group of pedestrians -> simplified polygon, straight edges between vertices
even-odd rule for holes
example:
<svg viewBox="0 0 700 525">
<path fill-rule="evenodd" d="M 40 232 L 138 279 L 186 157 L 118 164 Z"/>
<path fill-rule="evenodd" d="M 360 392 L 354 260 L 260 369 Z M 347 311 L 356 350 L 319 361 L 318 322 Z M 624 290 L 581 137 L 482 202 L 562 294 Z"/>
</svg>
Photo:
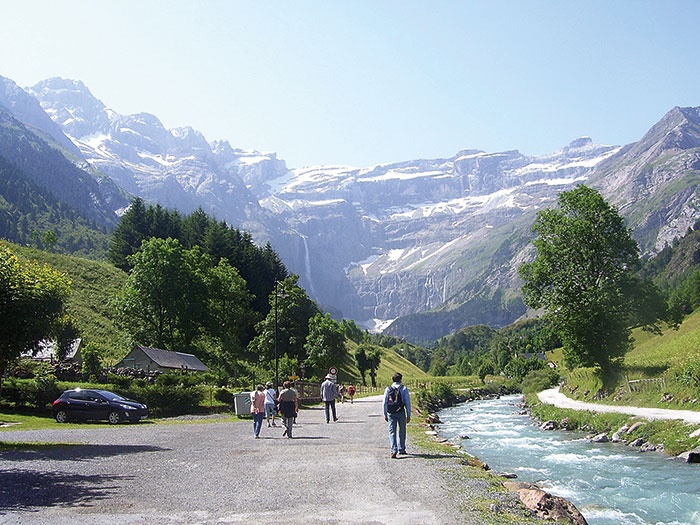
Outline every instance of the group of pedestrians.
<svg viewBox="0 0 700 525">
<path fill-rule="evenodd" d="M 265 386 L 258 384 L 255 391 L 251 394 L 251 413 L 253 417 L 253 430 L 255 439 L 259 438 L 263 420 L 267 419 L 268 427 L 273 426 L 277 426 L 275 420 L 278 412 L 281 414 L 282 422 L 285 429 L 283 436 L 289 438 L 293 438 L 293 426 L 297 416 L 299 404 L 299 397 L 298 393 L 290 381 L 283 382 L 283 388 L 278 395 L 271 382 L 268 382 Z"/>
<path fill-rule="evenodd" d="M 253 416 L 253 429 L 255 438 L 259 438 L 263 420 L 267 418 L 268 426 L 276 426 L 275 417 L 280 411 L 285 429 L 283 436 L 293 438 L 293 428 L 299 408 L 299 396 L 291 381 L 285 381 L 278 396 L 270 381 L 265 386 L 258 384 L 251 397 L 251 412 Z M 397 372 L 392 377 L 392 384 L 385 389 L 383 401 L 383 412 L 384 418 L 388 425 L 391 458 L 406 454 L 406 428 L 411 419 L 411 407 L 410 394 L 408 388 L 402 384 L 402 374 Z M 338 421 L 335 404 L 336 400 L 342 397 L 333 375 L 327 374 L 321 386 L 321 397 L 324 404 L 326 423 Z M 352 404 L 355 390 L 352 386 L 352 392 L 347 391 Z"/>
</svg>

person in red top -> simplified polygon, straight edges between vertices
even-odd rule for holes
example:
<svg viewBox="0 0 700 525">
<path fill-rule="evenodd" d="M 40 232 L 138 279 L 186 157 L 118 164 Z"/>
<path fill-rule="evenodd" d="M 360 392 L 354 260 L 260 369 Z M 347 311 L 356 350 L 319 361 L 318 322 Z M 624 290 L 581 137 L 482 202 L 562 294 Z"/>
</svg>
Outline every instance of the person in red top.
<svg viewBox="0 0 700 525">
<path fill-rule="evenodd" d="M 351 384 L 351 385 L 348 386 L 347 391 L 348 395 L 350 399 L 351 404 L 353 404 L 354 397 L 355 393 L 355 386 Z"/>
</svg>

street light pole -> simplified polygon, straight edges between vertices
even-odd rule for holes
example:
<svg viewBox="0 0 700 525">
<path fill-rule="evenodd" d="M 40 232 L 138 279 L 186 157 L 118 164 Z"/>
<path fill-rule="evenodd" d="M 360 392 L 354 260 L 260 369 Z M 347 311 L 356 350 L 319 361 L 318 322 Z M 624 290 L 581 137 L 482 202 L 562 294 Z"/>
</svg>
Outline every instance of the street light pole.
<svg viewBox="0 0 700 525">
<path fill-rule="evenodd" d="M 275 291 L 274 308 L 274 343 L 275 365 L 275 388 L 278 393 L 279 391 L 279 383 L 278 379 L 279 371 L 278 343 L 278 285 L 279 283 L 276 279 L 274 293 Z"/>
</svg>

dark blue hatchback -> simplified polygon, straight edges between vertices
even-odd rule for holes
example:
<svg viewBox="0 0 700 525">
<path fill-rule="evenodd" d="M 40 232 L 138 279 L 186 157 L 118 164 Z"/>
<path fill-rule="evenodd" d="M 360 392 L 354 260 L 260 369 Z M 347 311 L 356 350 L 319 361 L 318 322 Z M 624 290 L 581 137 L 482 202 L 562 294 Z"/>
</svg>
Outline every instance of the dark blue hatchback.
<svg viewBox="0 0 700 525">
<path fill-rule="evenodd" d="M 116 424 L 124 422 L 137 422 L 148 418 L 149 412 L 146 405 L 123 397 L 110 391 L 97 389 L 77 389 L 64 391 L 59 398 L 53 402 L 53 416 L 59 424 L 72 420 L 106 420 L 111 424 Z"/>
</svg>

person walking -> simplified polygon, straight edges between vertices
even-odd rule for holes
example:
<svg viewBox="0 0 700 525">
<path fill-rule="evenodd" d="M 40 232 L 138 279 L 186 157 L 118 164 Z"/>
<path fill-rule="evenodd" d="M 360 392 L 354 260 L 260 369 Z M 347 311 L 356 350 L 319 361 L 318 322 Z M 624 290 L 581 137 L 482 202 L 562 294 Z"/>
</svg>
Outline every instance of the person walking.
<svg viewBox="0 0 700 525">
<path fill-rule="evenodd" d="M 277 413 L 276 396 L 276 392 L 273 386 L 272 382 L 267 382 L 265 392 L 265 416 L 267 420 L 267 427 L 276 426 L 275 419 Z"/>
<path fill-rule="evenodd" d="M 280 393 L 278 398 L 280 410 L 282 414 L 285 431 L 283 434 L 287 436 L 287 438 L 292 438 L 294 420 L 298 411 L 298 398 L 297 391 L 291 387 L 291 383 L 288 381 L 283 382 L 283 389 Z"/>
<path fill-rule="evenodd" d="M 337 422 L 338 418 L 336 414 L 335 400 L 339 397 L 337 386 L 332 375 L 328 374 L 325 379 L 320 388 L 322 401 L 324 402 L 325 410 L 326 422 L 330 424 L 330 416 L 332 411 L 333 422 Z"/>
<path fill-rule="evenodd" d="M 263 384 L 258 384 L 255 391 L 251 395 L 251 413 L 253 416 L 253 426 L 254 438 L 258 439 L 260 433 L 265 413 L 265 396 Z"/>
<path fill-rule="evenodd" d="M 353 404 L 354 400 L 354 396 L 356 391 L 355 386 L 352 384 L 348 386 L 348 395 L 350 399 L 350 403 Z"/>
<path fill-rule="evenodd" d="M 397 372 L 392 377 L 393 383 L 385 389 L 383 407 L 384 417 L 388 424 L 391 452 L 391 458 L 396 458 L 398 454 L 406 454 L 406 425 L 411 421 L 411 409 L 410 394 L 407 387 L 401 383 L 402 379 L 402 374 Z"/>
</svg>

